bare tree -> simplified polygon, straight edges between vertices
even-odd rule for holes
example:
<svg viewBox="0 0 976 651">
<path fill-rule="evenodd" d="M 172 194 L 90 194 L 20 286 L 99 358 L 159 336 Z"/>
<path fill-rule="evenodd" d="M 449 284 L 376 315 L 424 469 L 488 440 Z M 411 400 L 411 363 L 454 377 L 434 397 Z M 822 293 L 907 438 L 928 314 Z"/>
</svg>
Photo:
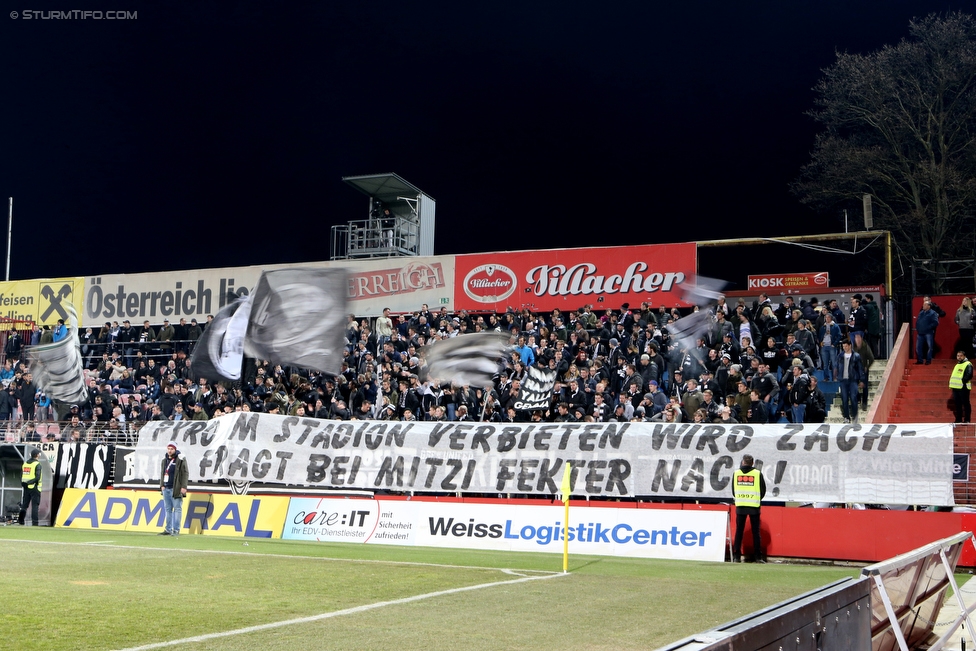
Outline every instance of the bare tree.
<svg viewBox="0 0 976 651">
<path fill-rule="evenodd" d="M 901 257 L 939 260 L 951 257 L 973 258 L 974 208 L 976 204 L 976 22 L 969 14 L 955 13 L 945 16 L 932 15 L 910 22 L 910 38 L 867 55 L 840 53 L 816 87 L 816 108 L 809 113 L 826 128 L 816 141 L 811 158 L 792 188 L 802 201 L 824 212 L 851 205 L 860 206 L 863 193 L 872 194 L 876 227 L 892 230 Z"/>
</svg>

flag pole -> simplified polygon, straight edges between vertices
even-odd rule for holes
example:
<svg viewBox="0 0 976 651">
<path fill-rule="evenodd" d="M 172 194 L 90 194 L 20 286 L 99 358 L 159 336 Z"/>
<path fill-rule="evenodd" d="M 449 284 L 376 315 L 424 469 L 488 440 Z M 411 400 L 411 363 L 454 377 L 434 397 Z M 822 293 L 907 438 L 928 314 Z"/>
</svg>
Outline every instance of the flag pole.
<svg viewBox="0 0 976 651">
<path fill-rule="evenodd" d="M 569 510 L 570 496 L 572 491 L 571 482 L 571 468 L 568 459 L 564 465 L 564 470 L 561 485 L 562 498 L 564 505 L 563 547 L 563 574 L 568 573 L 569 527 Z"/>
<path fill-rule="evenodd" d="M 13 197 L 9 197 L 8 235 L 7 242 L 7 252 L 6 269 L 5 280 L 10 281 L 10 265 L 12 241 L 12 229 L 13 207 Z"/>
<path fill-rule="evenodd" d="M 564 574 L 568 572 L 568 544 L 569 504 L 569 500 L 567 497 L 564 501 L 564 518 L 563 547 L 563 572 Z"/>
</svg>

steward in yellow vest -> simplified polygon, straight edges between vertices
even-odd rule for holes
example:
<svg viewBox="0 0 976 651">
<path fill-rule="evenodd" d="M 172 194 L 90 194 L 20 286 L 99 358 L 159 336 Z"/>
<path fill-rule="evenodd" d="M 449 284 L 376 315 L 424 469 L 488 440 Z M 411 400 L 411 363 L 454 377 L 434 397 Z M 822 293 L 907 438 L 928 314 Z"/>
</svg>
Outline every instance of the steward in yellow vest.
<svg viewBox="0 0 976 651">
<path fill-rule="evenodd" d="M 955 408 L 955 423 L 971 423 L 971 412 L 970 393 L 973 374 L 973 365 L 966 357 L 964 351 L 960 350 L 955 353 L 957 362 L 949 378 L 949 386 L 952 391 Z"/>
<path fill-rule="evenodd" d="M 760 523 L 760 513 L 761 501 L 767 489 L 761 472 L 753 467 L 754 461 L 752 455 L 744 455 L 740 467 L 733 475 L 732 486 L 735 503 L 736 525 L 732 551 L 732 562 L 743 562 L 741 548 L 746 519 L 749 518 L 752 531 L 754 561 L 758 563 L 766 563 L 761 548 Z"/>
<path fill-rule="evenodd" d="M 954 367 L 949 380 L 949 387 L 953 389 L 960 389 L 964 388 L 970 391 L 973 372 L 972 364 L 965 357 L 963 351 L 957 351 L 957 359 L 962 358 Z"/>
<path fill-rule="evenodd" d="M 38 460 L 41 450 L 33 449 L 30 455 L 30 460 L 25 462 L 22 469 L 22 477 L 23 497 L 21 503 L 21 508 L 17 523 L 24 526 L 29 505 L 31 507 L 32 526 L 38 526 L 39 517 L 38 513 L 41 495 L 42 473 L 42 467 Z"/>
</svg>

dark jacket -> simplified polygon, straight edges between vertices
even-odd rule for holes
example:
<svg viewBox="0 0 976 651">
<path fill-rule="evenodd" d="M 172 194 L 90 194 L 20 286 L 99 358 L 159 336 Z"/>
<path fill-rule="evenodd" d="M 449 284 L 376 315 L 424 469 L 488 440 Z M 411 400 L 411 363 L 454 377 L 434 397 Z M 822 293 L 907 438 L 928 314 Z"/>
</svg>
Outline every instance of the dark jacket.
<svg viewBox="0 0 976 651">
<path fill-rule="evenodd" d="M 939 323 L 939 315 L 933 308 L 928 310 L 923 309 L 919 313 L 916 320 L 916 333 L 923 335 L 935 334 L 937 328 Z"/>
<path fill-rule="evenodd" d="M 164 415 L 168 418 L 172 416 L 176 403 L 179 401 L 178 397 L 171 393 L 163 393 L 159 398 L 157 402 L 161 409 Z"/>
<path fill-rule="evenodd" d="M 13 391 L 5 389 L 0 392 L 0 414 L 7 415 L 11 414 L 16 410 L 17 404 L 17 399 Z"/>
<path fill-rule="evenodd" d="M 32 383 L 28 383 L 24 382 L 15 392 L 16 398 L 20 401 L 21 407 L 24 411 L 29 411 L 34 409 L 35 402 L 35 398 L 37 391 L 37 387 Z"/>
<path fill-rule="evenodd" d="M 749 411 L 745 415 L 745 422 L 756 424 L 767 424 L 769 420 L 767 407 L 763 401 L 750 402 Z"/>
<path fill-rule="evenodd" d="M 174 457 L 173 470 L 174 474 L 173 479 L 173 490 L 174 496 L 181 495 L 182 489 L 186 489 L 188 485 L 188 467 L 186 459 L 178 451 Z M 159 486 L 161 491 L 165 487 L 164 480 L 167 468 L 170 464 L 171 460 L 167 453 L 161 461 L 160 483 Z"/>
<path fill-rule="evenodd" d="M 791 404 L 796 405 L 805 405 L 808 397 L 810 384 L 808 375 L 802 373 L 797 377 L 793 378 L 791 383 L 788 397 Z"/>
<path fill-rule="evenodd" d="M 867 314 L 867 322 L 868 334 L 873 335 L 881 335 L 880 307 L 873 301 L 867 301 L 861 305 Z"/>
<path fill-rule="evenodd" d="M 23 344 L 23 340 L 16 331 L 11 331 L 11 333 L 7 340 L 5 347 L 5 354 L 8 359 L 20 359 Z"/>
<path fill-rule="evenodd" d="M 857 382 L 862 382 L 866 381 L 866 376 L 861 357 L 858 353 L 853 352 L 849 365 L 849 380 Z M 837 377 L 840 381 L 843 377 L 843 372 L 845 355 L 842 351 L 838 356 L 835 367 Z"/>
<path fill-rule="evenodd" d="M 130 325 L 129 327 L 121 327 L 116 338 L 116 341 L 121 344 L 125 344 L 133 341 L 135 337 L 135 331 Z"/>
<path fill-rule="evenodd" d="M 811 391 L 807 399 L 807 406 L 805 414 L 805 422 L 810 423 L 821 423 L 825 422 L 826 412 L 826 401 L 823 393 L 818 386 Z"/>
<path fill-rule="evenodd" d="M 831 323 L 830 327 L 831 345 L 833 348 L 840 349 L 841 345 L 842 336 L 840 328 L 836 323 Z M 818 330 L 817 344 L 821 344 L 827 331 L 827 326 L 825 322 Z"/>
</svg>

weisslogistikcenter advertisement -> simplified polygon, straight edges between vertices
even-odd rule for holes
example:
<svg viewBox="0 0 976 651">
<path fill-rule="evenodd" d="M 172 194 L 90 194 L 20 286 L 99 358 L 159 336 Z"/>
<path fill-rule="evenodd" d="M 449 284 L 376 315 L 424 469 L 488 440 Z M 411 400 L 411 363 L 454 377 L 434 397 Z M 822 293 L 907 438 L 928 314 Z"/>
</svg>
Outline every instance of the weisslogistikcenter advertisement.
<svg viewBox="0 0 976 651">
<path fill-rule="evenodd" d="M 286 519 L 282 539 L 404 545 L 513 551 L 563 553 L 563 506 L 525 506 L 356 499 L 292 498 Z M 570 553 L 723 562 L 727 522 L 726 511 L 634 509 L 571 507 L 569 525 Z"/>
</svg>

